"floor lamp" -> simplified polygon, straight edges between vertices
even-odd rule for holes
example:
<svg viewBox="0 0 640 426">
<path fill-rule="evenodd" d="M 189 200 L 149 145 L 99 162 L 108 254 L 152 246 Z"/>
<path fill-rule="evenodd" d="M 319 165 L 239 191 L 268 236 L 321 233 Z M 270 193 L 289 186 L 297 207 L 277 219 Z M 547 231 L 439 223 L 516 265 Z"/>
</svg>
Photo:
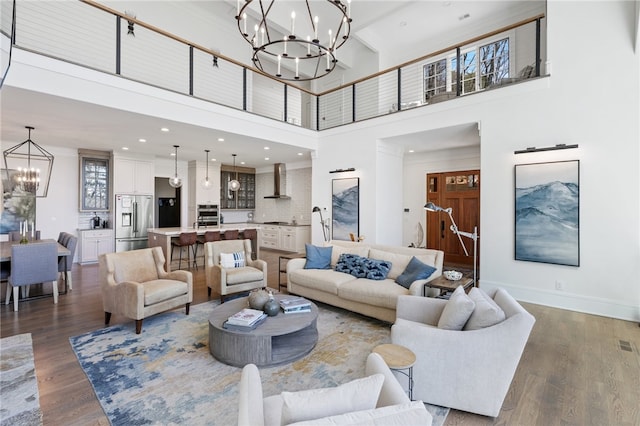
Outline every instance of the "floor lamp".
<svg viewBox="0 0 640 426">
<path fill-rule="evenodd" d="M 470 256 L 462 240 L 462 236 L 469 238 L 473 240 L 473 277 L 474 287 L 477 286 L 477 241 L 479 237 L 477 230 L 477 226 L 474 227 L 473 233 L 465 232 L 459 230 L 452 216 L 452 207 L 446 208 L 446 209 L 436 205 L 429 201 L 424 207 L 425 210 L 432 212 L 439 212 L 441 211 L 447 213 L 450 219 L 452 224 L 450 228 L 457 236 L 463 248 L 465 255 Z"/>
<path fill-rule="evenodd" d="M 314 206 L 312 212 L 314 213 L 318 212 L 320 215 L 321 224 L 323 232 L 324 241 L 326 242 L 327 240 L 326 228 L 328 228 L 328 226 L 323 219 L 322 215 L 322 211 L 318 206 Z"/>
</svg>

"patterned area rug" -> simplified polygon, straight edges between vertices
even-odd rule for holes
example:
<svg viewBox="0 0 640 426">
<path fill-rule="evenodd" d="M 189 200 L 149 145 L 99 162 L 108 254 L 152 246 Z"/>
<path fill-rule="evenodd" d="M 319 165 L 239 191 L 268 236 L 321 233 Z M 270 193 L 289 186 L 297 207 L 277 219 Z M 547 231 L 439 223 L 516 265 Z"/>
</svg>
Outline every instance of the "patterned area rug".
<svg viewBox="0 0 640 426">
<path fill-rule="evenodd" d="M 2 402 L 0 406 L 0 426 L 10 425 L 15 426 L 22 425 L 29 426 L 42 424 L 42 415 L 39 404 L 39 397 L 35 367 L 31 334 L 21 334 L 0 339 L 0 393 Z"/>
<path fill-rule="evenodd" d="M 217 303 L 213 301 L 191 307 L 190 315 L 186 316 L 183 309 L 154 316 L 144 320 L 142 335 L 135 335 L 133 322 L 107 328 L 71 338 L 71 344 L 108 418 L 113 425 L 151 424 L 228 425 L 237 424 L 237 393 L 241 369 L 218 362 L 208 351 L 208 315 Z M 290 391 L 333 386 L 364 376 L 365 359 L 373 347 L 390 341 L 390 328 L 388 324 L 325 305 L 320 305 L 318 322 L 319 341 L 311 353 L 296 362 L 280 366 L 260 369 L 264 396 L 277 394 L 284 390 Z M 441 425 L 448 414 L 448 408 L 426 406 L 434 416 L 434 426 Z"/>
</svg>

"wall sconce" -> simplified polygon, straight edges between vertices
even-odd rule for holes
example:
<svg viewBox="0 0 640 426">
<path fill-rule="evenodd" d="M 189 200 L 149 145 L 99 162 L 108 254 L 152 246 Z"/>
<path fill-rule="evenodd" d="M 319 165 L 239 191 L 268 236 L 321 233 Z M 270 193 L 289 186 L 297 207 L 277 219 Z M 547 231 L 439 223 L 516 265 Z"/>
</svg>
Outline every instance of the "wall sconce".
<svg viewBox="0 0 640 426">
<path fill-rule="evenodd" d="M 355 171 L 355 168 L 351 167 L 353 168 L 342 169 L 338 169 L 330 171 L 328 172 L 331 173 L 336 173 L 351 172 Z"/>
</svg>

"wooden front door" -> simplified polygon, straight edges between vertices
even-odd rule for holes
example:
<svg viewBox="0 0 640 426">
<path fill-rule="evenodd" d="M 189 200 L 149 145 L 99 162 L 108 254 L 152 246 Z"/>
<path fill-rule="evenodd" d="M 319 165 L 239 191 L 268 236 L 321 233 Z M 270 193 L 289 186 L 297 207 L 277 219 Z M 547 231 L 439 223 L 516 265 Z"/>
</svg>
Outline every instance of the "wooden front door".
<svg viewBox="0 0 640 426">
<path fill-rule="evenodd" d="M 452 215 L 460 231 L 473 233 L 475 227 L 480 227 L 479 216 L 480 188 L 480 170 L 467 170 L 463 171 L 427 174 L 427 192 L 426 197 L 427 201 L 443 208 L 452 208 Z M 461 237 L 469 256 L 466 256 L 457 235 L 450 230 L 451 220 L 446 212 L 434 212 L 426 211 L 427 235 L 427 248 L 443 250 L 445 254 L 444 261 L 447 266 L 457 265 L 473 270 L 473 239 Z"/>
</svg>

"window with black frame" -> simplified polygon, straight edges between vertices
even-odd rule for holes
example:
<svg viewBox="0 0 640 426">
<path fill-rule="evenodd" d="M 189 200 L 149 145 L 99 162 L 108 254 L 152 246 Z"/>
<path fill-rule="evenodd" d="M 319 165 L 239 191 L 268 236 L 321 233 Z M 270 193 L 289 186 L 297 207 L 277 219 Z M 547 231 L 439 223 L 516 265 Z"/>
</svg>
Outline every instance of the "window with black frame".
<svg viewBox="0 0 640 426">
<path fill-rule="evenodd" d="M 97 151 L 84 151 L 79 151 L 80 171 L 80 211 L 110 211 L 110 153 Z"/>
</svg>

